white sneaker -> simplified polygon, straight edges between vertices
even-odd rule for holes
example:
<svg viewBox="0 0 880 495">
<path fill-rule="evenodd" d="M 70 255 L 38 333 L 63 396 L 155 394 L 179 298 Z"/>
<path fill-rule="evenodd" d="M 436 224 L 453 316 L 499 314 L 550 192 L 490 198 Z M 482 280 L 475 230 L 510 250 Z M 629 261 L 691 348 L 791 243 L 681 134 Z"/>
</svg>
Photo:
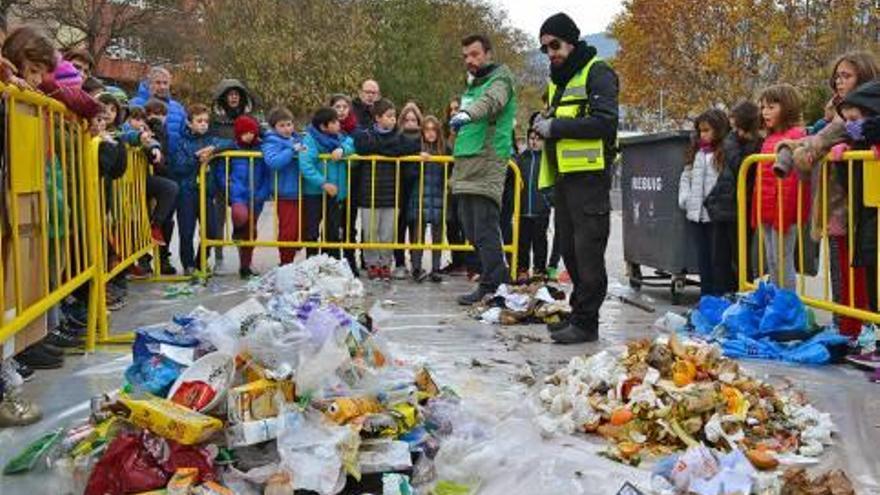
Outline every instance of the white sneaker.
<svg viewBox="0 0 880 495">
<path fill-rule="evenodd" d="M 392 275 L 393 279 L 398 280 L 405 280 L 409 278 L 409 273 L 405 267 L 399 266 L 392 270 Z"/>
</svg>

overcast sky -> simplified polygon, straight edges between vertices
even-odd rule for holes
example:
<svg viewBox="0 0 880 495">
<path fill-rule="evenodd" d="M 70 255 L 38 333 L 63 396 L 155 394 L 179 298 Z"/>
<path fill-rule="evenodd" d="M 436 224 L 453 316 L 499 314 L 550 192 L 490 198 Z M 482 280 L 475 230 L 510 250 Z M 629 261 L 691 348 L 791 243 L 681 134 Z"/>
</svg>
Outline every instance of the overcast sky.
<svg viewBox="0 0 880 495">
<path fill-rule="evenodd" d="M 590 34 L 604 31 L 613 18 L 621 9 L 622 0 L 491 0 L 495 3 L 503 7 L 508 13 L 513 24 L 537 38 L 541 25 L 546 18 L 558 12 L 564 12 L 573 18 L 579 27 L 582 34 Z"/>
</svg>

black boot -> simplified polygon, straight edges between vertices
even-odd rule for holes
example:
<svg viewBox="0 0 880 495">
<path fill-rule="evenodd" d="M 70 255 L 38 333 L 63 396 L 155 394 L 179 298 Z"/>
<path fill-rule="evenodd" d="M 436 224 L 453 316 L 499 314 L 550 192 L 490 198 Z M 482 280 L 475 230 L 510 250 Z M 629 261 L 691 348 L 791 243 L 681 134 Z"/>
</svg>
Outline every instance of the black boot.
<svg viewBox="0 0 880 495">
<path fill-rule="evenodd" d="M 570 315 L 566 315 L 561 317 L 560 321 L 553 323 L 546 324 L 548 329 L 552 334 L 566 328 L 569 325 Z"/>
<path fill-rule="evenodd" d="M 598 339 L 598 328 L 593 328 L 589 330 L 581 328 L 573 322 L 570 322 L 566 327 L 551 334 L 551 338 L 555 343 L 562 344 L 574 344 L 592 342 L 596 342 Z"/>
<path fill-rule="evenodd" d="M 470 306 L 478 303 L 482 301 L 486 295 L 492 294 L 496 291 L 490 291 L 485 289 L 480 286 L 471 293 L 460 296 L 457 300 L 460 305 L 465 306 Z"/>
</svg>

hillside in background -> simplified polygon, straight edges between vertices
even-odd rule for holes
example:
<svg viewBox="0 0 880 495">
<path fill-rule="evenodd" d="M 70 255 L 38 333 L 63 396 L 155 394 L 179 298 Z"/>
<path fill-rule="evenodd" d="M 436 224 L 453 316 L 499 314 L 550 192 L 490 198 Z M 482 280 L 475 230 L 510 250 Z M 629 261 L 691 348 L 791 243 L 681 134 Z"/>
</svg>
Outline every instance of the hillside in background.
<svg viewBox="0 0 880 495">
<path fill-rule="evenodd" d="M 617 41 L 610 37 L 605 33 L 596 33 L 588 35 L 583 38 L 589 45 L 596 47 L 600 57 L 608 59 L 616 56 L 619 46 Z"/>
</svg>

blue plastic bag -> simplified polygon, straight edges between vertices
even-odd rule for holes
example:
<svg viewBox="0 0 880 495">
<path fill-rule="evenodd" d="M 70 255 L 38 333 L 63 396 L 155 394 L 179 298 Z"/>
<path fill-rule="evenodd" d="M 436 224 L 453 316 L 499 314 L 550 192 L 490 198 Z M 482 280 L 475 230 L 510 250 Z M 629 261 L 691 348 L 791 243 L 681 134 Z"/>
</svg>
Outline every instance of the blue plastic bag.
<svg viewBox="0 0 880 495">
<path fill-rule="evenodd" d="M 133 357 L 133 364 L 125 371 L 125 378 L 136 390 L 149 392 L 160 397 L 166 396 L 170 388 L 179 376 L 188 363 L 186 358 L 194 358 L 194 351 L 199 342 L 195 337 L 182 332 L 175 332 L 163 327 L 137 329 L 132 351 Z"/>
<path fill-rule="evenodd" d="M 175 332 L 163 327 L 154 327 L 152 328 L 144 328 L 136 330 L 136 336 L 132 351 L 135 362 L 152 358 L 154 355 L 161 354 L 163 346 L 170 346 L 174 348 L 195 348 L 199 343 L 198 339 L 191 335 L 181 332 Z"/>
<path fill-rule="evenodd" d="M 759 326 L 764 314 L 764 307 L 749 302 L 743 299 L 730 307 L 724 314 L 722 319 L 722 323 L 726 330 L 729 337 L 750 336 L 754 334 Z"/>
<path fill-rule="evenodd" d="M 691 322 L 698 333 L 705 335 L 711 334 L 714 329 L 722 322 L 722 317 L 724 313 L 733 303 L 724 298 L 712 296 L 703 296 L 700 300 L 698 307 L 691 315 Z"/>
<path fill-rule="evenodd" d="M 757 337 L 770 336 L 776 332 L 808 331 L 807 314 L 804 305 L 797 294 L 789 290 L 783 289 L 776 289 L 774 295 L 767 306 L 762 317 L 758 330 L 753 336 Z"/>
<path fill-rule="evenodd" d="M 778 345 L 768 339 L 757 340 L 741 335 L 739 337 L 727 339 L 721 342 L 721 346 L 725 356 L 737 359 L 757 359 L 778 360 L 782 357 L 782 352 Z"/>
<path fill-rule="evenodd" d="M 168 358 L 157 355 L 150 358 L 136 361 L 126 370 L 125 377 L 128 383 L 138 392 L 147 392 L 160 397 L 166 397 L 171 387 L 180 375 L 184 367 Z"/>
<path fill-rule="evenodd" d="M 774 342 L 768 336 L 761 339 L 752 339 L 744 336 L 728 339 L 720 343 L 726 357 L 745 359 L 762 359 L 784 361 L 792 363 L 818 365 L 828 364 L 831 360 L 833 355 L 831 348 L 836 346 L 847 345 L 849 339 L 832 331 L 825 331 L 804 342 L 796 343 L 787 346 Z"/>
</svg>

